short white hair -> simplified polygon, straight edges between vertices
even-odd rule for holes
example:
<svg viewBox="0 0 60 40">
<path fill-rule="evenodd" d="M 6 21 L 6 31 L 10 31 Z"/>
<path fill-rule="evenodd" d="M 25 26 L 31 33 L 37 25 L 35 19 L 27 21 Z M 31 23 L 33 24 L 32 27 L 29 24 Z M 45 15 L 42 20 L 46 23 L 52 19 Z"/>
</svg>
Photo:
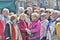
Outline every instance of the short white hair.
<svg viewBox="0 0 60 40">
<path fill-rule="evenodd" d="M 3 11 L 7 11 L 9 14 L 9 9 L 5 8 L 4 7 Z"/>
<path fill-rule="evenodd" d="M 24 7 L 19 7 L 18 10 L 20 10 L 24 11 Z"/>
<path fill-rule="evenodd" d="M 50 15 L 55 14 L 57 14 L 58 16 L 59 12 L 58 10 L 54 10 L 53 13 L 52 11 Z"/>
<path fill-rule="evenodd" d="M 41 10 L 45 11 L 45 8 L 40 8 L 40 12 Z"/>
<path fill-rule="evenodd" d="M 35 10 L 33 11 L 35 12 L 39 12 L 39 10 L 37 9 Z"/>
<path fill-rule="evenodd" d="M 54 9 L 50 9 L 50 12 L 54 12 Z"/>
<path fill-rule="evenodd" d="M 60 21 L 60 17 L 56 19 L 56 21 Z"/>
<path fill-rule="evenodd" d="M 48 9 L 50 8 L 46 9 L 46 11 L 53 12 L 54 12 L 54 9 Z"/>
<path fill-rule="evenodd" d="M 45 10 L 50 12 L 50 9 L 47 9 Z"/>
<path fill-rule="evenodd" d="M 59 13 L 59 11 L 57 10 L 53 11 L 56 13 Z"/>
<path fill-rule="evenodd" d="M 41 16 L 46 16 L 46 13 L 42 13 Z"/>
<path fill-rule="evenodd" d="M 40 17 L 44 17 L 43 16 L 47 19 L 48 17 L 46 13 L 42 13 Z"/>
</svg>

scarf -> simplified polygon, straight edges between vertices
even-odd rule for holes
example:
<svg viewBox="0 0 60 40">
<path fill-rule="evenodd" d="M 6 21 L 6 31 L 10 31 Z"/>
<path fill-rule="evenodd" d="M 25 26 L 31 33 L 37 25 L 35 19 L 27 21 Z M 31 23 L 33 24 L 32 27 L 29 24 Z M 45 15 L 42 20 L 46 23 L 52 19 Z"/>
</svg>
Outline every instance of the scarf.
<svg viewBox="0 0 60 40">
<path fill-rule="evenodd" d="M 11 26 L 11 40 L 16 40 L 16 36 L 15 29 L 12 23 Z"/>
</svg>

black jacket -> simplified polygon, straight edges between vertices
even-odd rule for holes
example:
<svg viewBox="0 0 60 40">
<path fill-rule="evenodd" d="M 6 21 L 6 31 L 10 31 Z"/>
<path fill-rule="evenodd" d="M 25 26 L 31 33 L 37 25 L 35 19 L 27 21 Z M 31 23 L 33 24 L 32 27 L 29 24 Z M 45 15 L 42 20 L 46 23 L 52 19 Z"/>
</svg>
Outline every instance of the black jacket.
<svg viewBox="0 0 60 40">
<path fill-rule="evenodd" d="M 10 30 L 10 26 L 8 22 L 5 27 L 4 36 L 5 34 L 5 40 L 11 40 Z"/>
</svg>

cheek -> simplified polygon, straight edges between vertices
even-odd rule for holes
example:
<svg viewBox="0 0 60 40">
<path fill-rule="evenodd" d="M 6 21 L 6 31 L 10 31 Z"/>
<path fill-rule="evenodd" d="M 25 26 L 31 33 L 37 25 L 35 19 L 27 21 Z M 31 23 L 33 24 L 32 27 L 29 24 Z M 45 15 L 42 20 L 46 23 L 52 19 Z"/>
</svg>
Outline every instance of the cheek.
<svg viewBox="0 0 60 40">
<path fill-rule="evenodd" d="M 46 17 L 41 17 L 41 19 L 44 19 Z"/>
<path fill-rule="evenodd" d="M 54 17 L 57 15 L 52 15 Z"/>
<path fill-rule="evenodd" d="M 41 17 L 41 21 L 43 18 L 44 17 Z"/>
<path fill-rule="evenodd" d="M 21 19 L 25 19 L 24 15 L 23 17 L 22 15 Z"/>
<path fill-rule="evenodd" d="M 32 18 L 32 20 L 36 20 L 38 18 Z"/>
<path fill-rule="evenodd" d="M 34 20 L 33 16 L 32 19 L 33 20 Z"/>
</svg>

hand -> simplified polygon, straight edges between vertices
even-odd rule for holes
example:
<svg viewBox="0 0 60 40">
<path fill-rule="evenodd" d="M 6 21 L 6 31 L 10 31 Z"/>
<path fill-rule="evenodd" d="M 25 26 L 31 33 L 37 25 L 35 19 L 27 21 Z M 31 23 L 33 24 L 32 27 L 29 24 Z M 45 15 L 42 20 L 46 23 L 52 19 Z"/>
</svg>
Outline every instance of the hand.
<svg viewBox="0 0 60 40">
<path fill-rule="evenodd" d="M 28 28 L 27 33 L 31 35 L 31 32 Z"/>
<path fill-rule="evenodd" d="M 28 34 L 31 34 L 31 32 L 28 28 L 24 29 L 26 30 Z"/>
</svg>

